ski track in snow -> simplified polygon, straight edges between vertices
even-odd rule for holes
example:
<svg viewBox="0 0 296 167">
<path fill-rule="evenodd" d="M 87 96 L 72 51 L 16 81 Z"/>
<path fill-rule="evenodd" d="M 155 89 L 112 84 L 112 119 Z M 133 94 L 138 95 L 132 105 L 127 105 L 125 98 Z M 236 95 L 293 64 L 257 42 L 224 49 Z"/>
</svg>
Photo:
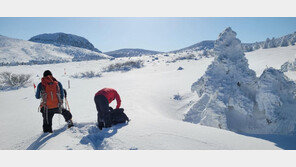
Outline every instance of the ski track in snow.
<svg viewBox="0 0 296 167">
<path fill-rule="evenodd" d="M 192 60 L 184 60 L 173 63 L 164 63 L 172 57 L 161 57 L 156 61 L 152 61 L 150 56 L 142 57 L 133 59 L 151 60 L 146 62 L 144 68 L 132 70 L 128 72 L 115 72 L 103 73 L 102 78 L 82 79 L 71 79 L 71 86 L 68 97 L 75 126 L 68 130 L 60 115 L 55 115 L 53 123 L 54 134 L 41 134 L 42 119 L 41 114 L 36 112 L 39 100 L 34 99 L 34 93 L 32 87 L 0 92 L 1 105 L 2 109 L 0 113 L 0 149 L 57 150 L 87 149 L 91 150 L 112 149 L 118 150 L 159 149 L 280 149 L 296 149 L 295 136 L 268 135 L 257 135 L 239 134 L 232 132 L 194 124 L 182 121 L 184 114 L 191 106 L 194 94 L 190 92 L 191 84 L 203 75 L 208 65 L 212 62 L 213 58 L 204 58 L 196 61 Z M 94 94 L 102 87 L 112 87 L 117 89 L 122 98 L 122 106 L 132 121 L 127 124 L 116 125 L 108 129 L 99 130 L 96 126 L 96 111 L 93 99 Z M 44 70 L 50 69 L 56 78 L 61 81 L 65 88 L 70 75 L 80 72 L 91 70 L 98 71 L 109 64 L 129 60 L 129 57 L 111 61 L 105 60 L 44 65 L 5 67 L 0 67 L 0 71 L 11 71 L 17 73 L 25 72 L 41 76 Z M 246 58 L 249 60 L 250 68 L 254 68 L 257 74 L 263 71 L 266 66 L 274 66 L 277 49 L 273 49 L 271 57 L 270 50 L 266 48 L 266 55 L 263 49 L 246 54 Z M 296 46 L 278 49 L 284 62 L 296 57 L 293 51 Z M 180 94 L 183 99 L 179 100 L 173 100 L 175 94 Z M 36 85 L 40 81 L 40 77 L 32 77 Z M 64 76 L 64 67 L 69 71 Z M 176 70 L 181 66 L 185 69 L 180 71 Z M 19 105 L 12 105 L 15 101 Z M 286 50 L 288 54 L 281 53 Z M 110 105 L 115 106 L 114 102 Z"/>
</svg>

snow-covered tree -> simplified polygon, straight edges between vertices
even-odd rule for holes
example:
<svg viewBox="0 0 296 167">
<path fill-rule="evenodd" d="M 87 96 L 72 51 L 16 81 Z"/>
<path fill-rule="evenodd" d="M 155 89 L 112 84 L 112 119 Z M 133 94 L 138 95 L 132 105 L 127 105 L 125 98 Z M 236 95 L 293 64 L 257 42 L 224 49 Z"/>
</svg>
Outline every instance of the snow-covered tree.
<svg viewBox="0 0 296 167">
<path fill-rule="evenodd" d="M 204 75 L 194 83 L 190 89 L 198 94 L 201 98 L 191 108 L 185 116 L 184 120 L 193 123 L 240 132 L 251 133 L 280 134 L 292 134 L 296 132 L 296 111 L 292 111 L 296 106 L 293 93 L 296 89 L 295 83 L 287 78 L 281 71 L 271 68 L 266 69 L 261 76 L 257 79 L 255 72 L 248 67 L 248 62 L 243 52 L 240 40 L 236 38 L 236 33 L 227 27 L 219 36 L 215 43 L 214 49 L 216 56 L 215 60 L 208 67 Z"/>
<path fill-rule="evenodd" d="M 282 72 L 273 68 L 267 68 L 260 77 L 258 82 L 259 88 L 257 91 L 256 100 L 258 107 L 257 112 L 254 112 L 253 116 L 255 119 L 257 124 L 257 128 L 249 131 L 252 133 L 261 133 L 284 134 L 296 134 L 296 110 L 295 112 L 296 104 L 294 94 L 296 88 L 296 84 L 292 81 L 287 78 Z"/>
<path fill-rule="evenodd" d="M 285 72 L 292 71 L 296 71 L 296 58 L 293 62 L 287 61 L 289 62 L 285 62 L 281 67 L 281 70 L 279 71 Z"/>
<path fill-rule="evenodd" d="M 285 47 L 289 45 L 288 40 L 288 39 L 284 37 L 284 39 L 283 37 L 280 45 L 281 47 Z"/>
<path fill-rule="evenodd" d="M 263 45 L 263 49 L 267 49 L 269 45 L 270 40 L 271 39 L 267 38 Z"/>
<path fill-rule="evenodd" d="M 248 68 L 248 64 L 242 49 L 240 40 L 236 38 L 236 33 L 230 28 L 226 28 L 219 36 L 218 40 L 216 40 L 214 49 L 216 56 L 217 56 L 213 62 L 208 68 L 206 72 L 197 82 L 193 83 L 191 90 L 196 92 L 201 98 L 190 110 L 185 117 L 185 121 L 191 122 L 224 129 L 236 130 L 234 131 L 240 130 L 243 125 L 239 125 L 243 118 L 251 113 L 254 102 L 248 96 L 253 96 L 250 90 L 253 85 L 255 85 L 257 80 L 255 72 Z M 227 121 L 229 116 L 238 122 L 236 123 Z"/>
<path fill-rule="evenodd" d="M 276 44 L 275 38 L 274 37 L 269 41 L 268 46 L 268 48 L 273 48 L 277 47 Z"/>
</svg>

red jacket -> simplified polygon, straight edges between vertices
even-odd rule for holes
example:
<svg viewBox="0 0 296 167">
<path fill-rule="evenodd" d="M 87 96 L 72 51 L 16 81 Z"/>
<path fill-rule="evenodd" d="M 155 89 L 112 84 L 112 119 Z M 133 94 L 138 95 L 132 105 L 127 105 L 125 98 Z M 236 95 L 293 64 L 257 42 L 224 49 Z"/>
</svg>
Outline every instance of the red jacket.
<svg viewBox="0 0 296 167">
<path fill-rule="evenodd" d="M 104 88 L 102 89 L 95 94 L 95 96 L 100 95 L 102 95 L 106 97 L 109 103 L 110 104 L 115 98 L 117 102 L 117 104 L 116 108 L 119 108 L 121 105 L 121 100 L 119 95 L 116 90 L 115 90 L 111 88 Z"/>
</svg>

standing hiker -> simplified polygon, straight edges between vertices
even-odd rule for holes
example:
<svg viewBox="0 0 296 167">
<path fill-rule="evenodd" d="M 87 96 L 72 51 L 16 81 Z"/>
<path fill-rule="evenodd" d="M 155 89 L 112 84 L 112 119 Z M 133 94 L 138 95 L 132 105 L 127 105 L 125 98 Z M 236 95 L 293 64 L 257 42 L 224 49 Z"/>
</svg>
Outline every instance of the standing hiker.
<svg viewBox="0 0 296 167">
<path fill-rule="evenodd" d="M 35 98 L 40 99 L 41 97 L 40 112 L 42 113 L 43 119 L 43 133 L 47 132 L 52 133 L 52 119 L 55 113 L 57 113 L 62 114 L 65 119 L 67 123 L 69 128 L 73 126 L 72 118 L 72 114 L 67 110 L 62 107 L 64 95 L 64 91 L 61 83 L 56 80 L 52 75 L 52 73 L 48 70 L 46 70 L 43 74 L 43 78 L 41 79 L 41 83 L 38 84 L 36 93 Z"/>
<path fill-rule="evenodd" d="M 116 110 L 117 108 L 118 110 L 121 104 L 121 100 L 119 95 L 116 90 L 115 90 L 111 88 L 103 88 L 95 94 L 94 100 L 96 105 L 96 108 L 98 112 L 97 116 L 98 126 L 100 130 L 104 127 L 106 127 L 107 128 L 112 126 L 111 117 L 111 115 L 109 109 L 109 105 L 115 98 L 117 102 Z"/>
</svg>

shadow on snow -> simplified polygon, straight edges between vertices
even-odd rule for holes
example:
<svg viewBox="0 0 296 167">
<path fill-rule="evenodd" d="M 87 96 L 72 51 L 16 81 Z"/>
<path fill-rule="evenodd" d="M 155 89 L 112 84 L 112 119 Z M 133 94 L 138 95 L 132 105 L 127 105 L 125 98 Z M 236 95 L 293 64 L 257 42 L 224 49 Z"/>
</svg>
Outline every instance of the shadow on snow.
<svg viewBox="0 0 296 167">
<path fill-rule="evenodd" d="M 239 133 L 239 134 L 251 137 L 259 138 L 265 140 L 269 141 L 275 144 L 275 146 L 276 146 L 285 150 L 296 150 L 296 136 L 294 135 L 285 135 L 267 134 L 251 134 Z"/>
<path fill-rule="evenodd" d="M 104 145 L 103 143 L 104 139 L 109 138 L 117 133 L 118 129 L 119 129 L 129 124 L 120 124 L 114 125 L 110 128 L 104 128 L 101 130 L 99 130 L 97 126 L 93 126 L 89 127 L 88 131 L 88 135 L 84 136 L 81 140 L 80 143 L 86 145 L 90 144 L 93 148 L 95 150 L 100 150 L 104 149 Z"/>
<path fill-rule="evenodd" d="M 43 144 L 44 144 L 49 140 L 54 137 L 58 136 L 61 133 L 67 130 L 67 126 L 65 126 L 57 130 L 54 130 L 54 133 L 44 133 L 35 141 L 26 149 L 29 150 L 37 150 L 41 148 L 42 148 Z"/>
</svg>

